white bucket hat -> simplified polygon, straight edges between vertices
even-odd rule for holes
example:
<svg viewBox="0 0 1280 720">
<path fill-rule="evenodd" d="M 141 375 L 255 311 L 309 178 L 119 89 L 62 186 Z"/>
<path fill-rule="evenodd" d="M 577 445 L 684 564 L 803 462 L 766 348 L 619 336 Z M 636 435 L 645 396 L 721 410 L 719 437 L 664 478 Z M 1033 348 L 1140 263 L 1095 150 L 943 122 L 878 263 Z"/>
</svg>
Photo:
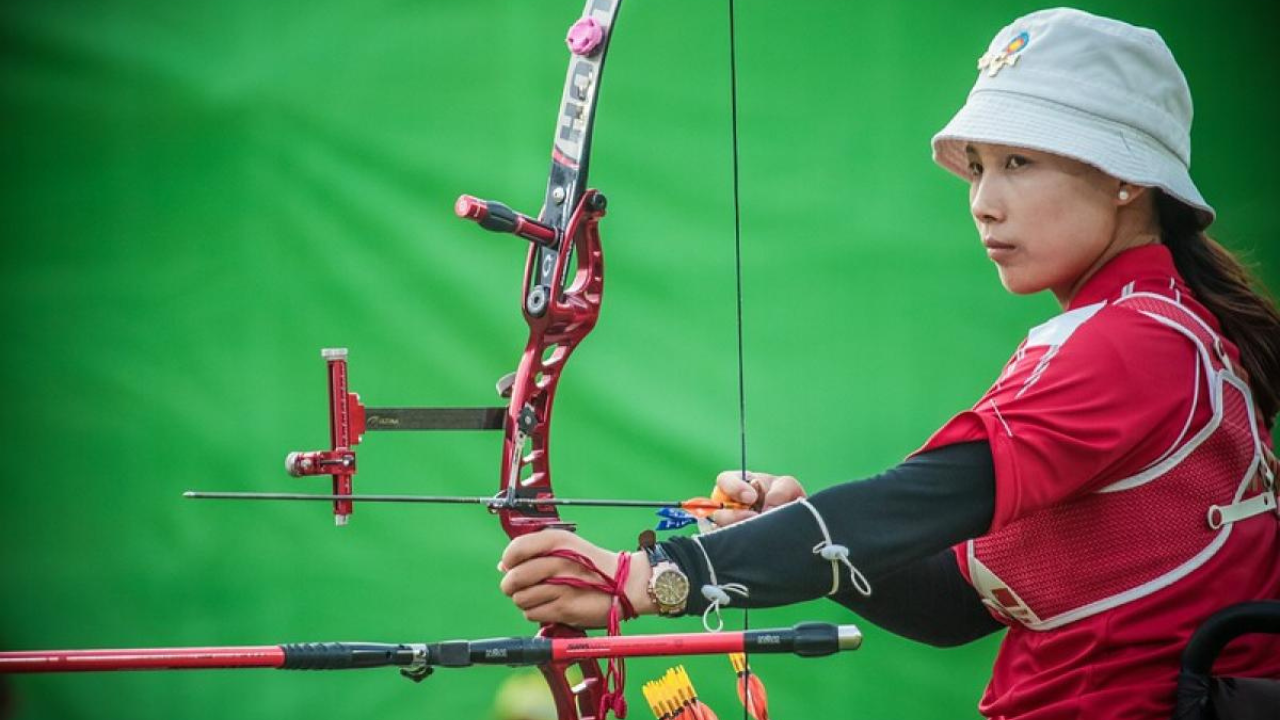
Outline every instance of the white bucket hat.
<svg viewBox="0 0 1280 720">
<path fill-rule="evenodd" d="M 1203 227 L 1207 227 L 1216 216 L 1190 178 L 1192 102 L 1187 82 L 1166 44 L 1157 32 L 1072 9 L 1060 8 L 1030 13 L 1000 30 L 979 62 L 979 76 L 963 107 L 932 140 L 934 161 L 963 178 L 969 178 L 965 144 L 976 141 L 1034 149 L 1081 160 L 1131 184 L 1157 187 L 1194 209 Z"/>
</svg>

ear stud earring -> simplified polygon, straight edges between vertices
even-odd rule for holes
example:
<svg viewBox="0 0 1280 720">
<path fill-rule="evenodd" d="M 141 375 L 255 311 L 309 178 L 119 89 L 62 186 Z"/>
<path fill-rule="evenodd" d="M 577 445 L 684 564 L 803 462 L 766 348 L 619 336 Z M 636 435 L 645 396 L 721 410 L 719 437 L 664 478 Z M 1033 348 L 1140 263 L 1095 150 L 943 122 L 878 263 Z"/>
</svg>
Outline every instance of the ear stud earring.
<svg viewBox="0 0 1280 720">
<path fill-rule="evenodd" d="M 1119 190 L 1118 196 L 1121 201 L 1126 201 L 1130 199 L 1130 195 L 1129 191 L 1125 190 Z"/>
</svg>

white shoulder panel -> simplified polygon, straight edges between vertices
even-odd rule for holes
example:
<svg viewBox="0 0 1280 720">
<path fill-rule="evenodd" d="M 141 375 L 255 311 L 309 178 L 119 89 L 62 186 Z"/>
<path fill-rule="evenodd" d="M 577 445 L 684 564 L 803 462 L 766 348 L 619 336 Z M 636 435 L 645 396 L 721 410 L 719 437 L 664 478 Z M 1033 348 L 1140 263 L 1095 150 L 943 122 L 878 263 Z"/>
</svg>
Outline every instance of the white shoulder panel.
<svg viewBox="0 0 1280 720">
<path fill-rule="evenodd" d="M 1106 306 L 1106 302 L 1100 302 L 1063 313 L 1044 323 L 1032 329 L 1028 334 L 1026 347 L 1043 346 L 1056 346 L 1061 345 L 1073 334 L 1076 329 Z"/>
</svg>

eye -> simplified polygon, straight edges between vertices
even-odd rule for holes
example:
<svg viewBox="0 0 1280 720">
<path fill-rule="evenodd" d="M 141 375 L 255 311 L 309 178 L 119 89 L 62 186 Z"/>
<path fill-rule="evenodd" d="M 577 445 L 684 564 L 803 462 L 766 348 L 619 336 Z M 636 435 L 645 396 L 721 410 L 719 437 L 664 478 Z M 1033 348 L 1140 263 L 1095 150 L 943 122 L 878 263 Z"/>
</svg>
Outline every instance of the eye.
<svg viewBox="0 0 1280 720">
<path fill-rule="evenodd" d="M 982 164 L 974 159 L 968 162 L 968 170 L 971 177 L 977 177 L 981 175 L 983 168 Z"/>
<path fill-rule="evenodd" d="M 1030 164 L 1030 160 L 1024 156 L 1018 155 L 1011 155 L 1006 158 L 1005 168 L 1011 170 L 1020 168 Z"/>
</svg>

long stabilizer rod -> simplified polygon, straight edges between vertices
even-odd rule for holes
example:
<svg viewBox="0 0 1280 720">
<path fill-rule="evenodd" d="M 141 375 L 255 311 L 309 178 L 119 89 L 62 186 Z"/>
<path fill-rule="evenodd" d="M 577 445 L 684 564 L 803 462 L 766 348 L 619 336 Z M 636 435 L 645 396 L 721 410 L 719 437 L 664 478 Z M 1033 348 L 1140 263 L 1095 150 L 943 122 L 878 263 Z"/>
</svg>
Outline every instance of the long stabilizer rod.
<svg viewBox="0 0 1280 720">
<path fill-rule="evenodd" d="M 140 670 L 267 668 L 303 670 L 329 670 L 397 666 L 408 677 L 419 681 L 437 667 L 467 667 L 473 665 L 529 666 L 594 658 L 719 654 L 737 652 L 760 653 L 791 653 L 807 658 L 860 648 L 863 636 L 856 626 L 809 622 L 787 628 L 731 632 L 571 638 L 515 637 L 416 644 L 357 643 L 305 643 L 268 646 L 201 647 L 0 652 L 0 674 Z"/>
</svg>

